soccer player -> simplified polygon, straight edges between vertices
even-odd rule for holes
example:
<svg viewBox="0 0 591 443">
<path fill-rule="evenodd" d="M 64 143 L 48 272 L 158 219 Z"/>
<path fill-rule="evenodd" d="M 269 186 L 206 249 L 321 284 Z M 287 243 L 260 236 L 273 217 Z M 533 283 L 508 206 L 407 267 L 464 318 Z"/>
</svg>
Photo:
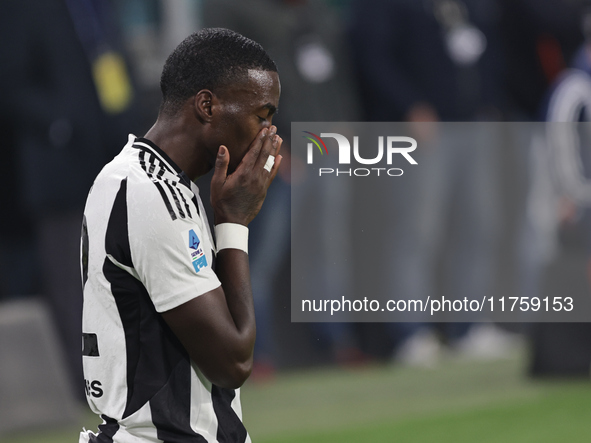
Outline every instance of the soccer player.
<svg viewBox="0 0 591 443">
<path fill-rule="evenodd" d="M 255 324 L 247 252 L 248 223 L 256 216 L 281 162 L 280 149 L 282 142 L 271 122 L 278 105 L 280 86 L 276 66 L 259 44 L 226 29 L 205 29 L 188 37 L 168 57 L 161 76 L 162 102 L 156 123 L 142 139 L 131 135 L 121 153 L 99 173 L 87 198 L 82 235 L 82 268 L 84 291 L 83 334 L 83 361 L 87 396 L 91 409 L 103 418 L 98 434 L 82 431 L 79 442 L 250 442 L 250 438 L 242 423 L 239 388 L 250 375 L 255 337 Z M 214 214 L 215 243 L 194 180 L 214 168 L 210 198 Z"/>
</svg>

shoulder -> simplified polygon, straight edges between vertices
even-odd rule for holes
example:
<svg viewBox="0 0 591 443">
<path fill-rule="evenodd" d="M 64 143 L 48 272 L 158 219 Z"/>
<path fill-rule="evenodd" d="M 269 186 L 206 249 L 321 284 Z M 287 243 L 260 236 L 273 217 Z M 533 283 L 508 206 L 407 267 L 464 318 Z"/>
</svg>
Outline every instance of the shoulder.
<svg viewBox="0 0 591 443">
<path fill-rule="evenodd" d="M 163 213 L 171 220 L 193 218 L 198 215 L 196 200 L 189 181 L 183 178 L 180 171 L 159 151 L 143 143 L 137 143 L 133 145 L 135 160 L 129 169 L 129 178 L 128 197 L 131 204 L 137 205 L 138 209 L 153 210 Z"/>
</svg>

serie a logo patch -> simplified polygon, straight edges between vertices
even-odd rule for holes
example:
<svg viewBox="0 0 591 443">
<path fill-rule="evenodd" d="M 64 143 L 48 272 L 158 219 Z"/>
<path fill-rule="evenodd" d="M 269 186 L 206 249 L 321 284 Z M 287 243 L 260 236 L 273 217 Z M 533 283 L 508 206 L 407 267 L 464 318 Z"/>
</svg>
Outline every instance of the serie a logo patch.
<svg viewBox="0 0 591 443">
<path fill-rule="evenodd" d="M 192 228 L 189 232 L 189 247 L 191 251 L 191 260 L 194 268 L 197 273 L 201 270 L 200 269 L 207 266 L 207 260 L 202 247 L 201 248 L 200 240 Z"/>
</svg>

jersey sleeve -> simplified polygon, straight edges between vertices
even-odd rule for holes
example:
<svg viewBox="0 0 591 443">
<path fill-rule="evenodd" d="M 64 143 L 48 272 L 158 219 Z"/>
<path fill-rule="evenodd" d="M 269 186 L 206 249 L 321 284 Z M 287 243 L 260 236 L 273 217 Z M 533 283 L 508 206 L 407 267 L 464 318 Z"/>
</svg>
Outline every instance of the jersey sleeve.
<svg viewBox="0 0 591 443">
<path fill-rule="evenodd" d="M 163 313 L 222 285 L 212 268 L 213 246 L 206 223 L 198 214 L 197 207 L 189 200 L 193 193 L 185 195 L 184 203 L 189 201 L 192 210 L 184 210 L 184 217 L 174 211 L 175 196 L 168 192 L 159 192 L 154 183 L 146 182 L 140 186 L 129 189 L 128 199 L 129 205 L 128 210 L 130 247 L 133 265 L 139 279 L 144 285 L 157 311 Z M 189 193 L 188 189 L 175 188 L 172 190 L 180 200 L 180 192 Z"/>
</svg>

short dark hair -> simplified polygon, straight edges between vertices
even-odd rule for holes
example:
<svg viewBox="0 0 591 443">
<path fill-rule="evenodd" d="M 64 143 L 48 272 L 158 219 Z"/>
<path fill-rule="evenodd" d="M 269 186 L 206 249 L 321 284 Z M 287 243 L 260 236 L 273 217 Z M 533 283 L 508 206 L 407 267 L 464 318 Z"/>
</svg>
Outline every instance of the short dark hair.
<svg viewBox="0 0 591 443">
<path fill-rule="evenodd" d="M 208 89 L 215 93 L 231 83 L 243 80 L 249 69 L 253 69 L 277 72 L 277 68 L 275 64 L 261 45 L 231 30 L 220 28 L 205 28 L 191 35 L 178 45 L 168 58 L 164 66 L 160 83 L 162 94 L 161 112 L 172 114 L 176 113 L 183 103 L 202 89 Z"/>
</svg>

